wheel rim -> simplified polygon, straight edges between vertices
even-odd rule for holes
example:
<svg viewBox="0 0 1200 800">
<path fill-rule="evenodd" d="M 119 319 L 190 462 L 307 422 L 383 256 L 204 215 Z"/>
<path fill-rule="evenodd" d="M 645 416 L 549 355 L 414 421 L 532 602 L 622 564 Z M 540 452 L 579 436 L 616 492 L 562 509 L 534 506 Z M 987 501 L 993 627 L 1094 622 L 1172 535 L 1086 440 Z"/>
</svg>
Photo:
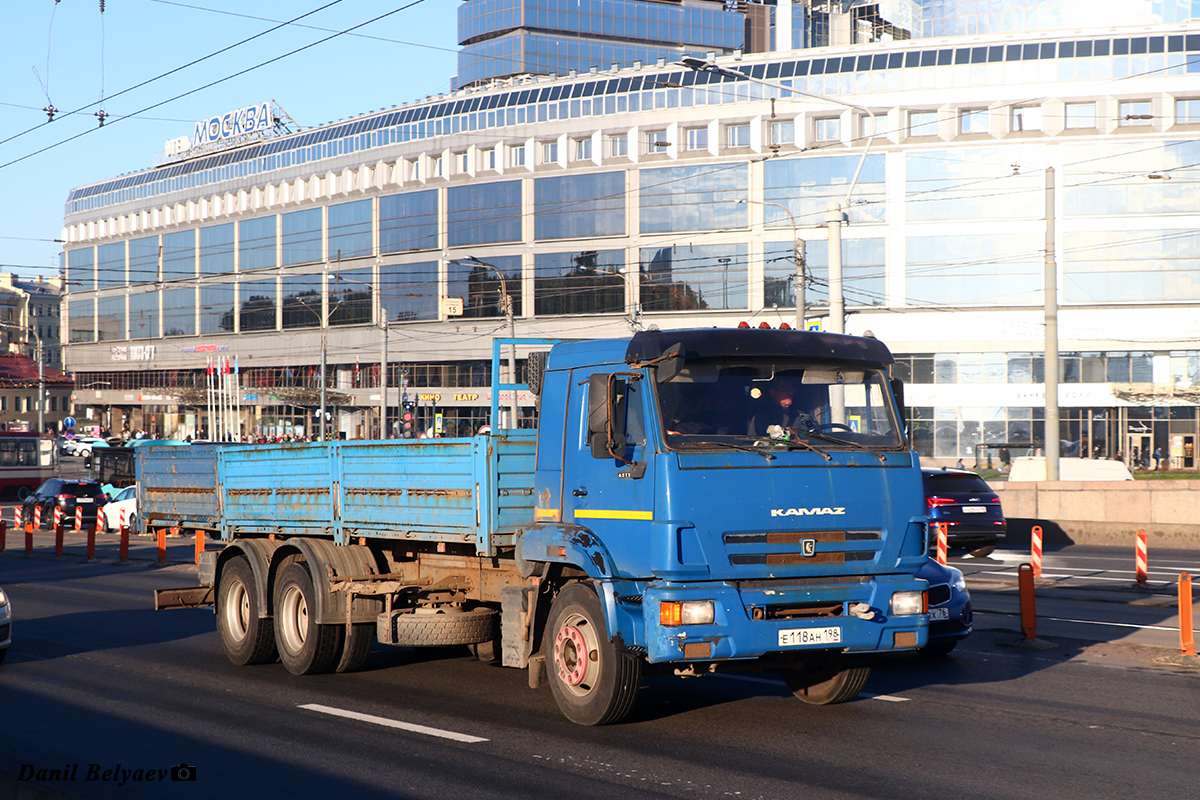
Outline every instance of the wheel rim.
<svg viewBox="0 0 1200 800">
<path fill-rule="evenodd" d="M 573 614 L 565 620 L 556 637 L 554 648 L 554 665 L 557 676 L 567 691 L 576 696 L 587 696 L 595 687 L 595 680 L 599 671 L 598 654 L 598 643 L 594 626 L 585 616 Z"/>
<path fill-rule="evenodd" d="M 240 642 L 245 639 L 248 631 L 250 607 L 249 595 L 244 584 L 240 581 L 235 581 L 233 586 L 229 589 L 225 606 L 225 618 L 226 626 L 230 636 L 235 640 Z"/>
<path fill-rule="evenodd" d="M 285 588 L 282 606 L 282 617 L 279 621 L 282 634 L 282 643 L 291 653 L 298 653 L 303 649 L 307 633 L 309 618 L 309 613 L 306 601 L 299 587 L 293 584 Z"/>
</svg>

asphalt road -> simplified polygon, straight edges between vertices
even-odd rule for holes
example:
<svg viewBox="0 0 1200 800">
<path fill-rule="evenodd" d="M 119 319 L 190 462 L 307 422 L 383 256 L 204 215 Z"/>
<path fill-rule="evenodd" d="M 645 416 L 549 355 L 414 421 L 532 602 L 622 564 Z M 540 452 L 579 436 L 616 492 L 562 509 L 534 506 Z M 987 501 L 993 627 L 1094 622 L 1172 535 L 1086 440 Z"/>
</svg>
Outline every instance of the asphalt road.
<svg viewBox="0 0 1200 800">
<path fill-rule="evenodd" d="M 1020 624 L 1005 605 L 1014 596 L 1000 575 L 975 592 L 977 632 L 947 659 L 900 656 L 880 661 L 863 695 L 849 704 L 815 709 L 798 702 L 772 674 L 691 679 L 648 677 L 631 721 L 606 728 L 578 728 L 560 717 L 548 690 L 528 690 L 524 673 L 479 663 L 461 649 L 424 651 L 377 647 L 363 673 L 296 678 L 277 665 L 239 669 L 224 659 L 210 610 L 153 612 L 152 589 L 192 584 L 195 570 L 179 562 L 160 565 L 152 558 L 93 561 L 38 546 L 32 558 L 16 547 L 0 555 L 0 583 L 10 592 L 16 615 L 13 647 L 0 671 L 0 773 L 18 777 L 23 769 L 63 770 L 72 779 L 43 783 L 41 787 L 68 797 L 286 797 L 523 798 L 599 797 L 872 798 L 1177 798 L 1197 796 L 1200 743 L 1200 669 L 1155 662 L 1171 650 L 1124 639 L 1124 629 L 1102 626 L 1039 630 L 1038 637 L 1058 647 L 1043 651 L 1021 649 Z M 1039 605 L 1071 603 L 1065 618 L 1088 613 L 1107 620 L 1168 620 L 1171 608 L 1091 596 L 1087 589 L 1072 597 L 1040 597 Z M 195 782 L 158 781 L 180 763 L 194 767 Z"/>
</svg>

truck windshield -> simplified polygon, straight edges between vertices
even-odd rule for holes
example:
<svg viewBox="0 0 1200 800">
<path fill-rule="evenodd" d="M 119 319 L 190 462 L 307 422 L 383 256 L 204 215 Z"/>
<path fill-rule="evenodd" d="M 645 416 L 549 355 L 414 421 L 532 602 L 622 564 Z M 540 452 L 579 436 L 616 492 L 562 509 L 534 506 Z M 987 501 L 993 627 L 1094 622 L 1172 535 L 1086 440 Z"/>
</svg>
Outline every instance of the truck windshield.
<svg viewBox="0 0 1200 800">
<path fill-rule="evenodd" d="M 905 444 L 895 417 L 886 375 L 879 369 L 800 360 L 726 359 L 689 359 L 678 375 L 656 388 L 667 445 L 687 449 L 702 447 L 705 443 L 784 447 L 791 441 L 814 445 L 822 450 L 851 449 L 897 449 Z"/>
</svg>

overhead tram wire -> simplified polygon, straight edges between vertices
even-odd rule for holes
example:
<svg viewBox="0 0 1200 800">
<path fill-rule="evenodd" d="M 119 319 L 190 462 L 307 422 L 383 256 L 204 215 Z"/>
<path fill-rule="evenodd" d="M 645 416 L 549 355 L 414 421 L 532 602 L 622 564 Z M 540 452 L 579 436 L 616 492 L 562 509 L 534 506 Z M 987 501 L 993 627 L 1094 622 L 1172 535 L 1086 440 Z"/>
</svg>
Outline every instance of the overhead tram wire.
<svg viewBox="0 0 1200 800">
<path fill-rule="evenodd" d="M 270 65 L 294 55 L 299 54 L 344 35 L 369 25 L 376 23 L 381 19 L 385 19 L 403 11 L 407 11 L 415 6 L 420 5 L 427 0 L 414 0 L 407 5 L 384 13 L 378 16 L 331 35 L 309 43 L 281 55 L 277 55 L 265 61 L 261 61 L 257 64 L 226 76 L 188 90 L 162 101 L 154 103 L 129 115 L 122 116 L 121 121 L 133 118 L 150 110 L 164 106 L 186 97 L 222 84 L 251 72 Z M 62 145 L 70 143 L 77 139 L 82 138 L 98 130 L 98 128 L 88 128 L 88 130 L 80 132 L 71 137 L 66 138 L 25 155 L 0 164 L 0 169 L 5 169 L 35 156 L 39 156 Z M 341 2 L 344 0 L 334 0 L 334 2 Z M 83 108 L 91 108 L 90 104 Z M 212 56 L 205 56 L 206 59 Z"/>
</svg>

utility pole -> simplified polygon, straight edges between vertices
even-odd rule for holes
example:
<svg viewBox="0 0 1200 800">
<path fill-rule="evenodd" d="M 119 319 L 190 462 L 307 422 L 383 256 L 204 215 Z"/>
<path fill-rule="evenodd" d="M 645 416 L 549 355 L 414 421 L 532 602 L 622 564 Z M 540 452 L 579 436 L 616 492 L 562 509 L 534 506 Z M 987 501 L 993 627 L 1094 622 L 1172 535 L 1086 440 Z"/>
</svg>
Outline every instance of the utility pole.
<svg viewBox="0 0 1200 800">
<path fill-rule="evenodd" d="M 1046 481 L 1059 481 L 1060 443 L 1059 400 L 1058 396 L 1059 374 L 1057 277 L 1055 249 L 1055 223 L 1054 168 L 1049 166 L 1045 173 L 1045 221 L 1044 304 L 1044 322 L 1045 348 L 1044 363 L 1045 393 L 1044 432 L 1046 467 Z"/>
</svg>

